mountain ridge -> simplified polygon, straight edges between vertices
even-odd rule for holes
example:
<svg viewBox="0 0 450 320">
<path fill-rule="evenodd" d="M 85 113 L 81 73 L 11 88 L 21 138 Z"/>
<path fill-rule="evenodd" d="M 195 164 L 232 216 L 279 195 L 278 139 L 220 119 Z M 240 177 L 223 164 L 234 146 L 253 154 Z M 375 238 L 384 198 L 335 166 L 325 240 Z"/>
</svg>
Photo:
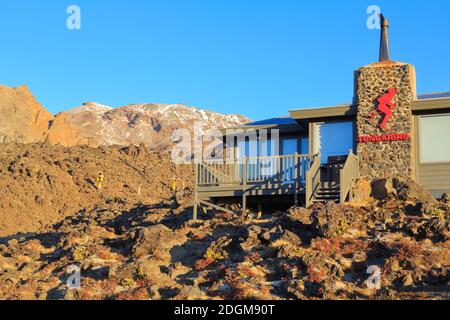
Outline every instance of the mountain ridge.
<svg viewBox="0 0 450 320">
<path fill-rule="evenodd" d="M 23 85 L 19 87 L 0 86 L 0 111 L 3 116 L 0 120 L 0 143 L 28 143 L 41 142 L 68 147 L 79 145 L 87 145 L 93 147 L 116 145 L 142 144 L 155 151 L 168 151 L 173 145 L 171 140 L 172 132 L 177 129 L 187 129 L 192 133 L 194 123 L 201 121 L 206 129 L 216 128 L 220 129 L 243 124 L 251 121 L 247 117 L 237 114 L 224 114 L 181 104 L 163 104 L 153 103 L 131 104 L 115 108 L 95 102 L 87 102 L 80 106 L 53 115 L 42 106 L 32 94 L 27 86 Z"/>
</svg>

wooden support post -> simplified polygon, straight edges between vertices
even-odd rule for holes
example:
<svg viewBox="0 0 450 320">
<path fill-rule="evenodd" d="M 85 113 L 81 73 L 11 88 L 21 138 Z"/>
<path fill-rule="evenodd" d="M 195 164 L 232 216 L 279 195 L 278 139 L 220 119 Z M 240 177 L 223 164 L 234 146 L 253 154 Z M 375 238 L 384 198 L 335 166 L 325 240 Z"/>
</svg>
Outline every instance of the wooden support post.
<svg viewBox="0 0 450 320">
<path fill-rule="evenodd" d="M 262 206 L 262 199 L 260 198 L 258 198 L 258 212 L 257 219 L 261 219 L 262 217 L 262 212 L 263 214 L 262 209 L 263 211 Z"/>
<path fill-rule="evenodd" d="M 199 175 L 199 164 L 195 163 L 194 166 L 194 179 L 195 183 L 194 188 L 194 197 L 193 216 L 193 220 L 196 221 L 197 221 L 198 217 L 198 193 Z"/>
<path fill-rule="evenodd" d="M 294 202 L 295 206 L 298 206 L 298 198 L 299 180 L 299 165 L 300 161 L 298 152 L 295 153 L 294 166 L 294 181 L 295 179 L 294 188 L 295 188 L 294 193 Z"/>
<path fill-rule="evenodd" d="M 354 193 L 355 179 L 352 179 L 351 181 L 350 190 L 349 200 L 351 203 L 354 199 Z"/>
<path fill-rule="evenodd" d="M 246 197 L 247 181 L 247 167 L 248 159 L 246 156 L 244 159 L 243 178 L 243 184 L 242 207 L 242 214 L 245 215 L 247 210 L 247 201 Z"/>
<path fill-rule="evenodd" d="M 193 216 L 193 220 L 195 223 L 198 219 L 198 197 L 197 193 L 195 193 L 194 198 Z"/>
<path fill-rule="evenodd" d="M 242 214 L 245 215 L 247 211 L 247 198 L 245 189 L 243 193 L 242 204 Z"/>
</svg>

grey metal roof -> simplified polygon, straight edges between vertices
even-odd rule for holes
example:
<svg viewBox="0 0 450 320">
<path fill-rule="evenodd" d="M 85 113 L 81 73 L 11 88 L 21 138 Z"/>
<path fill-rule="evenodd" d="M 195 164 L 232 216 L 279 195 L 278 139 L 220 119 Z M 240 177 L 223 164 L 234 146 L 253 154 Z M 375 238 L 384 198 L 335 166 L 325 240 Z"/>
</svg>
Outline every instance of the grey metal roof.
<svg viewBox="0 0 450 320">
<path fill-rule="evenodd" d="M 417 100 L 428 100 L 435 99 L 450 98 L 450 91 L 448 91 L 446 92 L 429 93 L 423 94 L 418 94 Z"/>
<path fill-rule="evenodd" d="M 272 125 L 293 124 L 297 124 L 297 123 L 293 118 L 289 117 L 281 117 L 277 118 L 274 118 L 258 121 L 246 124 L 245 126 L 253 126 Z"/>
</svg>

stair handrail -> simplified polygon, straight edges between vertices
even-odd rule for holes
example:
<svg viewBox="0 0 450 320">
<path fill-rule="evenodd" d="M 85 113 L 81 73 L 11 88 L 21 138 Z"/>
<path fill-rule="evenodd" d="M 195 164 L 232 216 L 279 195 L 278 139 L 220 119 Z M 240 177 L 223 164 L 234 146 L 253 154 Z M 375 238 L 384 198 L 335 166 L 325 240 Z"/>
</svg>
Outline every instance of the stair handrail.
<svg viewBox="0 0 450 320">
<path fill-rule="evenodd" d="M 203 161 L 198 164 L 198 171 L 196 179 L 198 186 L 206 186 L 220 184 L 231 184 L 236 182 L 235 173 L 234 175 L 236 163 L 229 163 L 217 161 Z"/>
<path fill-rule="evenodd" d="M 343 203 L 347 200 L 347 196 L 350 202 L 353 200 L 353 190 L 354 184 L 356 180 L 360 175 L 359 170 L 359 158 L 354 154 L 351 149 L 344 166 L 340 171 L 340 202 Z"/>
<path fill-rule="evenodd" d="M 311 157 L 311 164 L 309 169 L 306 173 L 306 202 L 305 200 L 306 207 L 309 207 L 313 202 L 314 195 L 318 186 L 320 185 L 320 176 L 321 160 L 321 156 L 320 152 L 315 155 Z"/>
</svg>

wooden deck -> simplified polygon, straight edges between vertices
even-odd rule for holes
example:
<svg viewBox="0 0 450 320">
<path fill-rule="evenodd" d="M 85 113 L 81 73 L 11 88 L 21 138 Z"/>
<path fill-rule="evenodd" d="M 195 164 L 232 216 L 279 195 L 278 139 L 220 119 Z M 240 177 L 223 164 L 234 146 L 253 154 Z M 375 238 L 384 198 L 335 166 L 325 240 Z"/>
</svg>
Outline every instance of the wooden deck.
<svg viewBox="0 0 450 320">
<path fill-rule="evenodd" d="M 295 205 L 299 204 L 299 198 L 304 199 L 304 205 L 308 206 L 316 200 L 316 195 L 323 187 L 321 176 L 321 160 L 320 153 L 315 155 L 304 155 L 298 154 L 278 156 L 247 158 L 230 162 L 204 162 L 195 165 L 194 220 L 197 220 L 198 206 L 210 207 L 227 212 L 231 211 L 214 203 L 214 199 L 235 197 L 242 199 L 242 211 L 247 212 L 247 197 L 254 196 L 270 196 L 293 195 Z M 357 157 L 350 153 L 347 161 L 341 170 L 341 177 L 337 184 L 344 186 L 339 190 L 340 202 L 352 197 L 351 191 L 353 182 L 359 174 Z"/>
<path fill-rule="evenodd" d="M 225 208 L 221 208 L 211 202 L 210 199 L 218 198 L 237 197 L 242 198 L 242 210 L 246 212 L 247 197 L 252 196 L 260 196 L 293 195 L 296 203 L 298 202 L 298 195 L 306 195 L 306 183 L 307 173 L 310 169 L 311 163 L 318 157 L 314 156 L 294 154 L 295 155 L 250 158 L 246 158 L 228 163 L 221 163 L 215 162 L 195 164 L 195 196 L 194 219 L 197 219 L 197 207 L 199 204 L 227 211 Z"/>
</svg>

